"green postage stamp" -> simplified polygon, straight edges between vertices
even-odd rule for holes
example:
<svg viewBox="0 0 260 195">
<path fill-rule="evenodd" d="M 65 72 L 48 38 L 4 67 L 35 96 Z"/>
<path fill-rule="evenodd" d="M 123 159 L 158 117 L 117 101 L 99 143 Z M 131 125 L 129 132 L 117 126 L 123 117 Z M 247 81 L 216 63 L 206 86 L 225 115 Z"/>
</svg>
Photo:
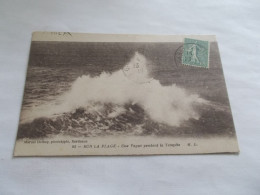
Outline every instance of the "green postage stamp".
<svg viewBox="0 0 260 195">
<path fill-rule="evenodd" d="M 209 68 L 209 42 L 195 39 L 185 38 L 184 41 L 183 51 L 182 58 L 182 64 L 185 65 L 195 66 L 196 67 Z"/>
</svg>

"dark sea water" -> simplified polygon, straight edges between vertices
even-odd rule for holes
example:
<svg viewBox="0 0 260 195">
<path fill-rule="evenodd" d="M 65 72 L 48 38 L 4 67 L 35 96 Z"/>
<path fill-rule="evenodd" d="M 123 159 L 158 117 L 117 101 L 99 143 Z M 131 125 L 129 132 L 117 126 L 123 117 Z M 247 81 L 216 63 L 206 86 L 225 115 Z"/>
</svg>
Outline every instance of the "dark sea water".
<svg viewBox="0 0 260 195">
<path fill-rule="evenodd" d="M 210 70 L 185 67 L 179 67 L 173 63 L 174 59 L 163 57 L 164 52 L 160 53 L 156 46 L 151 47 L 151 52 L 143 53 L 141 47 L 133 46 L 132 48 L 116 47 L 115 52 L 106 50 L 100 44 L 96 47 L 83 45 L 77 46 L 78 51 L 73 50 L 72 44 L 58 44 L 34 43 L 32 47 L 25 88 L 24 98 L 22 108 L 18 133 L 18 138 L 29 138 L 50 137 L 54 135 L 65 135 L 76 137 L 131 135 L 142 136 L 150 135 L 159 136 L 182 136 L 186 137 L 225 136 L 235 136 L 233 122 L 226 91 L 225 84 L 218 53 L 211 52 L 211 57 L 218 57 Z M 149 70 L 149 76 L 154 80 L 150 83 L 129 84 L 127 80 L 128 75 L 123 74 L 123 69 L 138 50 L 147 62 L 146 66 Z M 83 54 L 82 49 L 89 51 L 91 47 L 91 54 Z M 167 114 L 167 109 L 172 118 L 164 114 L 163 109 Z M 123 56 L 123 58 L 116 59 L 116 56 Z M 122 54 L 123 48 L 128 52 Z M 205 103 L 197 103 L 202 99 Z M 119 93 L 119 98 L 113 93 Z M 162 59 L 170 59 L 169 62 Z M 91 94 L 103 94 L 94 96 Z M 167 51 L 171 48 L 167 46 Z M 174 122 L 169 122 L 171 118 Z M 175 48 L 180 47 L 176 44 Z"/>
<path fill-rule="evenodd" d="M 77 69 L 73 68 L 55 67 L 46 67 L 34 66 L 28 68 L 28 72 L 27 76 L 25 89 L 23 107 L 29 109 L 32 107 L 38 106 L 45 103 L 56 100 L 58 96 L 69 90 L 73 81 L 80 76 L 81 76 L 81 72 Z"/>
</svg>

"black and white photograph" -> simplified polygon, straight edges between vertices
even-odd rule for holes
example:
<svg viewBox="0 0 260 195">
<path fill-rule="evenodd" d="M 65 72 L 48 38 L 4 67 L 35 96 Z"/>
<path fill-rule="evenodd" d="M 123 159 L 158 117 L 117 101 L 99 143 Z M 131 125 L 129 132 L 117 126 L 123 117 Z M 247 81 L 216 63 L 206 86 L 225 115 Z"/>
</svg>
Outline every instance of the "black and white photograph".
<svg viewBox="0 0 260 195">
<path fill-rule="evenodd" d="M 63 40 L 55 41 L 32 40 L 28 68 L 17 138 L 17 142 L 31 147 L 30 143 L 44 143 L 48 140 L 60 142 L 69 138 L 68 142 L 85 142 L 96 139 L 108 140 L 112 139 L 121 140 L 135 140 L 158 140 L 171 139 L 178 147 L 178 139 L 189 139 L 193 141 L 192 145 L 196 148 L 198 153 L 203 153 L 203 149 L 193 140 L 206 140 L 223 139 L 227 141 L 236 139 L 236 135 L 231 112 L 217 43 L 212 36 L 199 37 L 211 39 L 209 53 L 209 68 L 196 67 L 182 64 L 181 60 L 183 53 L 183 41 L 178 35 L 175 41 L 158 42 L 155 37 L 153 41 L 143 42 L 141 38 L 138 42 L 132 42 L 130 37 L 124 41 L 110 42 L 108 38 L 105 42 L 80 41 L 76 42 L 72 40 L 77 33 L 61 32 L 36 32 L 33 36 L 46 35 L 53 37 L 61 37 Z M 160 153 L 159 144 L 152 141 L 149 146 L 153 153 Z M 231 148 L 225 148 L 221 151 L 214 151 L 214 146 L 211 152 L 237 152 L 236 145 L 230 144 Z M 121 151 L 121 145 L 110 143 L 105 148 L 115 147 L 114 152 Z M 134 150 L 143 146 L 134 141 L 128 145 Z M 86 154 L 95 146 L 91 144 L 81 146 L 90 149 L 85 149 Z M 115 37 L 118 35 L 94 35 L 98 37 Z M 175 149 L 166 153 L 175 153 Z"/>
</svg>

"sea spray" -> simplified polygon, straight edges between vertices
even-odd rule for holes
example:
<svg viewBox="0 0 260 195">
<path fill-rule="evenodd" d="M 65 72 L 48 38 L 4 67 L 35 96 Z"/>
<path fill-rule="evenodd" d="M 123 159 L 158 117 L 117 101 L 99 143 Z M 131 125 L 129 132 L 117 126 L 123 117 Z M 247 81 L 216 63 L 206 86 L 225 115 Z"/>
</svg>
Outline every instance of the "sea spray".
<svg viewBox="0 0 260 195">
<path fill-rule="evenodd" d="M 30 110 L 22 110 L 22 115 L 21 124 L 25 124 L 22 128 L 30 128 L 34 131 L 38 132 L 37 136 L 62 132 L 81 136 L 98 135 L 105 131 L 109 134 L 113 131 L 128 131 L 140 134 L 150 129 L 159 128 L 158 124 L 174 127 L 178 127 L 185 121 L 192 119 L 196 120 L 200 117 L 195 108 L 197 105 L 206 103 L 206 101 L 195 94 L 189 94 L 186 90 L 175 85 L 164 86 L 157 80 L 150 77 L 148 61 L 144 56 L 136 52 L 132 59 L 127 63 L 123 69 L 111 73 L 103 72 L 98 76 L 93 77 L 86 75 L 79 77 L 73 82 L 71 89 L 59 97 L 54 101 L 35 107 Z M 130 70 L 130 74 L 126 74 L 126 70 L 132 69 L 137 68 L 136 70 Z M 135 72 L 138 76 L 134 76 Z M 90 132 L 95 129 L 95 132 Z"/>
<path fill-rule="evenodd" d="M 118 71 L 112 74 L 104 73 L 97 77 L 83 76 L 77 79 L 73 85 L 70 93 L 68 93 L 63 106 L 72 110 L 81 107 L 88 109 L 90 111 L 101 111 L 105 108 L 102 105 L 110 103 L 116 106 L 114 112 L 119 114 L 124 112 L 124 105 L 129 103 L 136 104 L 143 108 L 146 113 L 155 121 L 161 123 L 165 123 L 172 126 L 179 126 L 182 121 L 192 118 L 197 119 L 200 117 L 194 108 L 194 104 L 199 104 L 205 102 L 197 95 L 188 95 L 185 89 L 180 88 L 175 85 L 167 86 L 162 86 L 157 80 L 153 80 L 148 83 L 139 84 L 126 79 L 122 71 Z M 93 107 L 94 102 L 99 103 Z M 113 116 L 112 112 L 109 116 Z"/>
<path fill-rule="evenodd" d="M 175 85 L 166 86 L 162 86 L 159 81 L 148 77 L 147 62 L 144 56 L 136 52 L 134 57 L 127 63 L 123 69 L 112 73 L 106 73 L 104 72 L 98 76 L 94 77 L 87 75 L 80 77 L 73 83 L 71 91 L 66 96 L 63 106 L 71 110 L 82 107 L 90 111 L 93 110 L 97 111 L 105 108 L 102 105 L 110 103 L 115 106 L 115 110 L 108 116 L 117 116 L 125 112 L 124 105 L 127 104 L 137 104 L 144 109 L 151 119 L 157 122 L 173 126 L 179 126 L 181 122 L 191 118 L 198 119 L 199 117 L 198 113 L 194 110 L 194 105 L 205 103 L 205 101 L 197 95 L 189 95 L 186 90 Z M 131 78 L 125 75 L 125 69 L 133 69 L 136 63 L 138 63 L 138 67 L 143 70 L 142 75 L 139 71 L 138 77 L 132 76 L 134 71 L 131 72 Z M 93 103 L 96 102 L 100 103 L 93 108 Z M 134 82 L 136 77 L 138 82 Z M 141 81 L 149 81 L 149 82 L 139 82 Z"/>
</svg>

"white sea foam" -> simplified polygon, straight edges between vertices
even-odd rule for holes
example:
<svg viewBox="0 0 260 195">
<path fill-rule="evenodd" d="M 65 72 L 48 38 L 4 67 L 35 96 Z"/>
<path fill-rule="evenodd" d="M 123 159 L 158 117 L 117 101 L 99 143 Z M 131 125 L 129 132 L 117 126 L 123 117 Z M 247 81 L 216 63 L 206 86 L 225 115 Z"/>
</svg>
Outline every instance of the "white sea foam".
<svg viewBox="0 0 260 195">
<path fill-rule="evenodd" d="M 40 116 L 48 116 L 59 113 L 72 111 L 79 107 L 83 107 L 89 110 L 98 110 L 102 109 L 102 105 L 108 103 L 116 105 L 116 109 L 108 117 L 115 117 L 125 112 L 124 105 L 129 103 L 138 105 L 143 108 L 147 115 L 153 120 L 157 122 L 173 126 L 179 126 L 184 121 L 192 118 L 195 119 L 199 119 L 199 115 L 194 108 L 194 104 L 202 104 L 206 101 L 202 99 L 197 95 L 191 95 L 187 94 L 186 90 L 175 85 L 167 86 L 162 86 L 158 80 L 151 80 L 148 76 L 145 57 L 138 53 L 135 54 L 135 55 L 126 66 L 131 67 L 137 58 L 142 59 L 138 61 L 142 63 L 140 66 L 144 69 L 143 79 L 141 74 L 136 77 L 132 76 L 134 71 L 131 72 L 131 77 L 129 78 L 121 69 L 113 73 L 107 73 L 103 72 L 100 76 L 93 77 L 86 75 L 79 77 L 73 84 L 70 91 L 60 97 L 61 104 L 45 106 L 41 108 L 36 108 L 36 110 L 31 112 L 34 118 Z M 93 106 L 93 102 L 98 102 L 98 104 L 94 104 L 94 109 Z M 138 78 L 137 82 L 132 78 Z M 141 81 L 148 81 L 146 82 L 139 82 Z M 28 118 L 30 118 L 27 112 Z"/>
</svg>

